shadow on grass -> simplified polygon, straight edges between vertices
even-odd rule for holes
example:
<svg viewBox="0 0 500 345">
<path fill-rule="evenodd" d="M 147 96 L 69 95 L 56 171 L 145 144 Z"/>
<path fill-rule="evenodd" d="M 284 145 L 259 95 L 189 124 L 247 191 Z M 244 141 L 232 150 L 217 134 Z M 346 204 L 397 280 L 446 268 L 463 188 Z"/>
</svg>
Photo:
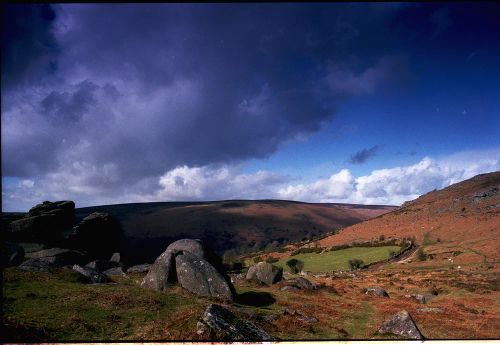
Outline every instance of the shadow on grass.
<svg viewBox="0 0 500 345">
<path fill-rule="evenodd" d="M 271 294 L 266 292 L 249 291 L 238 295 L 236 298 L 236 302 L 240 304 L 245 305 L 259 307 L 268 306 L 273 304 L 276 300 Z"/>
</svg>

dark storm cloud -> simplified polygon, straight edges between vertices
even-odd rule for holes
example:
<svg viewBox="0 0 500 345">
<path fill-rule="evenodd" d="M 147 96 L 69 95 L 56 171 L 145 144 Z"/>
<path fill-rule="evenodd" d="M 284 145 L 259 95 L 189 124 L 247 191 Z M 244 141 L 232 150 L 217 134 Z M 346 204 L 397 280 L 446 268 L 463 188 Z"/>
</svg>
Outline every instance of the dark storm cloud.
<svg viewBox="0 0 500 345">
<path fill-rule="evenodd" d="M 42 5 L 34 6 L 24 5 L 4 4 L 2 8 L 2 85 L 14 84 L 20 81 L 28 81 L 38 75 L 53 71 L 56 67 L 55 62 L 55 55 L 57 51 L 57 44 L 52 32 L 53 24 L 56 18 L 56 14 L 50 5 Z"/>
<path fill-rule="evenodd" d="M 4 176 L 35 177 L 44 174 L 79 175 L 77 183 L 110 189 L 121 188 L 162 174 L 178 165 L 199 166 L 222 163 L 236 163 L 249 158 L 263 158 L 275 152 L 282 143 L 314 132 L 331 119 L 344 100 L 353 96 L 374 92 L 391 78 L 391 70 L 400 75 L 401 65 L 387 22 L 397 7 L 365 5 L 363 15 L 359 17 L 359 5 L 251 4 L 216 4 L 92 5 L 58 5 L 55 18 L 46 21 L 45 11 L 37 6 L 26 7 L 40 17 L 19 40 L 10 41 L 8 50 L 17 45 L 33 56 L 47 54 L 44 49 L 32 51 L 29 46 L 58 47 L 57 71 L 20 90 L 16 89 L 13 81 L 6 83 L 8 98 L 2 120 L 4 156 L 3 160 Z M 335 76 L 340 76 L 351 82 L 339 92 Z M 6 65 L 5 77 L 19 72 Z M 330 74 L 333 60 L 337 75 Z"/>
<path fill-rule="evenodd" d="M 362 149 L 363 150 L 357 152 L 350 157 L 349 162 L 353 164 L 361 164 L 372 158 L 376 156 L 378 151 L 381 149 L 381 145 L 376 145 L 370 148 Z"/>
</svg>

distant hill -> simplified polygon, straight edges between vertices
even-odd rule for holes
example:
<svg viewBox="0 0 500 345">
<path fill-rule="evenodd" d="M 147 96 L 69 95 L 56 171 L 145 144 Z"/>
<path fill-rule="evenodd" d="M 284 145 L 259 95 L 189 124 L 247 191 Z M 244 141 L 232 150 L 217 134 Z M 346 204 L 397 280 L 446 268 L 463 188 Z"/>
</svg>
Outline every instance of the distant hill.
<svg viewBox="0 0 500 345">
<path fill-rule="evenodd" d="M 93 212 L 108 212 L 121 222 L 125 238 L 121 246 L 125 257 L 132 261 L 151 261 L 159 255 L 169 243 L 180 238 L 200 238 L 221 254 L 227 249 L 260 248 L 274 241 L 281 244 L 331 232 L 393 210 L 394 206 L 376 206 L 340 204 L 306 203 L 290 201 L 272 200 L 251 201 L 245 200 L 232 200 L 230 201 L 200 202 L 167 202 L 124 204 L 79 208 L 75 210 L 76 217 L 80 219 Z"/>
<path fill-rule="evenodd" d="M 375 239 L 382 235 L 386 237 L 415 237 L 418 244 L 425 248 L 425 252 L 446 260 L 452 255 L 455 263 L 496 262 L 500 248 L 500 171 L 476 176 L 470 179 L 450 186 L 441 190 L 430 192 L 410 202 L 405 203 L 399 208 L 383 215 L 346 228 L 340 232 L 321 240 L 319 244 L 323 247 Z"/>
</svg>

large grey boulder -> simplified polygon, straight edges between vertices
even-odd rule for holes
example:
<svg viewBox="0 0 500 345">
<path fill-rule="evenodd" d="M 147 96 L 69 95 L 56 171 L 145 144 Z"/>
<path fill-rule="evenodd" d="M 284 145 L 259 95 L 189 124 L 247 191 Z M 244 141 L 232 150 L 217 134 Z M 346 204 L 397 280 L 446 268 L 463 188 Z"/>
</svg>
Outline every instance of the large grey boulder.
<svg viewBox="0 0 500 345">
<path fill-rule="evenodd" d="M 141 286 L 145 288 L 162 291 L 166 290 L 170 285 L 176 283 L 177 280 L 175 266 L 175 258 L 173 252 L 168 249 L 158 257 L 150 268 L 148 273 L 141 282 Z"/>
<path fill-rule="evenodd" d="M 79 264 L 85 261 L 85 254 L 74 250 L 59 248 L 50 248 L 48 249 L 44 249 L 36 252 L 26 253 L 26 258 L 31 259 L 41 259 L 43 258 L 48 261 L 57 266 L 61 266 L 73 264 Z"/>
<path fill-rule="evenodd" d="M 249 321 L 238 318 L 232 312 L 220 305 L 216 304 L 210 304 L 206 309 L 201 319 L 197 325 L 197 333 L 210 340 L 229 341 L 268 341 L 275 340 L 266 331 Z"/>
<path fill-rule="evenodd" d="M 267 285 L 271 285 L 277 283 L 282 279 L 283 269 L 281 268 L 266 262 L 260 262 L 250 267 L 247 273 L 246 278 L 248 280 L 258 281 Z"/>
<path fill-rule="evenodd" d="M 365 294 L 372 295 L 380 297 L 389 297 L 388 293 L 384 290 L 384 289 L 376 287 L 374 288 L 367 288 Z"/>
<path fill-rule="evenodd" d="M 59 241 L 63 239 L 64 232 L 70 230 L 74 221 L 74 210 L 75 204 L 71 201 L 65 201 L 53 202 L 45 201 L 29 210 L 28 214 L 24 217 L 18 220 L 11 222 L 10 227 L 10 233 L 7 234 L 7 237 L 18 242 L 36 242 L 51 243 Z"/>
<path fill-rule="evenodd" d="M 383 323 L 378 332 L 381 334 L 391 334 L 399 336 L 406 339 L 424 339 L 410 315 L 406 310 L 402 310 L 396 314 L 390 319 Z"/>
<path fill-rule="evenodd" d="M 200 240 L 184 239 L 170 244 L 164 252 L 155 261 L 141 283 L 142 287 L 158 290 L 162 291 L 168 289 L 169 286 L 178 282 L 186 289 L 201 296 L 210 296 L 232 300 L 235 295 L 235 290 L 228 277 L 223 270 L 218 257 L 209 249 L 203 246 Z M 182 265 L 182 272 L 178 269 Z M 230 293 L 226 292 L 228 288 Z"/>
<path fill-rule="evenodd" d="M 204 259 L 194 255 L 189 252 L 185 252 L 175 257 L 177 278 L 179 283 L 182 287 L 198 296 L 211 297 L 233 301 L 234 295 L 229 283 L 224 278 L 213 266 Z"/>
<path fill-rule="evenodd" d="M 3 252 L 1 253 L 2 259 L 2 263 L 3 267 L 16 266 L 20 265 L 24 261 L 25 253 L 24 248 L 14 243 L 8 242 L 3 242 L 1 247 Z"/>
<path fill-rule="evenodd" d="M 108 276 L 96 270 L 86 267 L 82 267 L 78 265 L 73 265 L 72 269 L 77 272 L 89 279 L 92 283 L 103 283 L 110 282 L 111 280 Z"/>
</svg>

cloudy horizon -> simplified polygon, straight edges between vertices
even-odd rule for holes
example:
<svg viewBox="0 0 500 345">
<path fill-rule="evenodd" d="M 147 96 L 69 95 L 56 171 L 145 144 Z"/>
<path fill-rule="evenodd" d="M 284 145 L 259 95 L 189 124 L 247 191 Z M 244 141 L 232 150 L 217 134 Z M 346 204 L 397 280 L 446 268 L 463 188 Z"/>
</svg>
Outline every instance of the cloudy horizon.
<svg viewBox="0 0 500 345">
<path fill-rule="evenodd" d="M 439 189 L 481 173 L 500 170 L 499 46 L 494 43 L 500 33 L 497 4 L 407 4 L 107 4 L 4 5 L 2 39 L 2 207 L 4 211 L 24 211 L 44 200 L 75 200 L 77 207 L 132 202 L 238 199 L 283 199 L 310 202 L 337 202 L 398 205 L 434 189 Z"/>
</svg>

